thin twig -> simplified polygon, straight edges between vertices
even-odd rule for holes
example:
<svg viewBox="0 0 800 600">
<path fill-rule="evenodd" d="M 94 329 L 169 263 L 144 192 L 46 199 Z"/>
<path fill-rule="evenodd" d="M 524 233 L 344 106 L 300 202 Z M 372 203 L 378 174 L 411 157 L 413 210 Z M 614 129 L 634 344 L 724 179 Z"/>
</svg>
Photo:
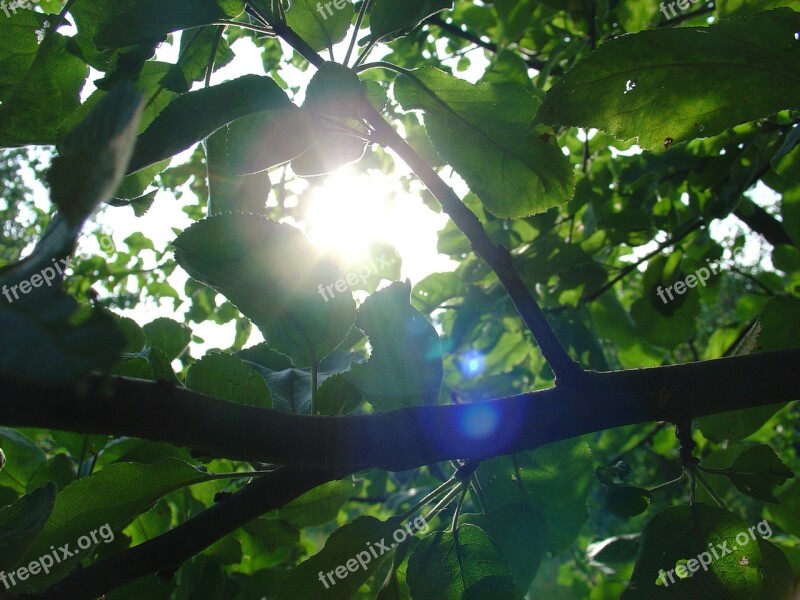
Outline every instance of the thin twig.
<svg viewBox="0 0 800 600">
<path fill-rule="evenodd" d="M 344 60 L 342 64 L 346 66 L 349 64 L 357 39 L 360 28 L 369 6 L 371 0 L 363 0 L 357 19 L 355 26 L 355 29 L 351 38 L 349 46 Z"/>
</svg>

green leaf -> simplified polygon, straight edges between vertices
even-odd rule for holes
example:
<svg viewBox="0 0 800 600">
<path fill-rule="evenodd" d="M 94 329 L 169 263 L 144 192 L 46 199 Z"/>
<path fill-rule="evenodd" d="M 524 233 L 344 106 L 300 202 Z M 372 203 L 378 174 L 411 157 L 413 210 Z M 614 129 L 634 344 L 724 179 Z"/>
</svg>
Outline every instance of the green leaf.
<svg viewBox="0 0 800 600">
<path fill-rule="evenodd" d="M 362 95 L 362 86 L 359 77 L 350 69 L 337 63 L 327 61 L 321 65 L 309 84 L 307 90 L 303 108 L 315 113 L 337 117 L 345 117 L 353 119 L 360 119 L 360 102 Z"/>
<path fill-rule="evenodd" d="M 693 507 L 684 506 L 668 508 L 649 521 L 642 534 L 640 551 L 629 586 L 622 596 L 622 600 L 654 600 L 675 598 L 676 594 L 688 598 L 724 598 L 728 600 L 771 600 L 790 597 L 794 578 L 786 559 L 780 551 L 760 536 L 771 534 L 762 531 L 762 523 L 752 527 L 726 510 L 698 503 Z"/>
<path fill-rule="evenodd" d="M 436 150 L 460 174 L 490 213 L 499 217 L 516 218 L 542 212 L 566 202 L 571 198 L 575 186 L 573 169 L 557 144 L 534 131 L 533 122 L 541 101 L 522 86 L 483 83 L 474 85 L 433 68 L 423 68 L 397 80 L 395 84 L 395 96 L 406 110 L 424 110 L 426 128 Z"/>
<path fill-rule="evenodd" d="M 351 370 L 351 379 L 377 411 L 383 412 L 403 407 L 438 404 L 443 372 L 441 343 L 434 328 L 410 303 L 411 282 L 401 283 L 397 282 L 371 295 L 359 309 L 356 325 L 369 336 L 372 351 L 369 361 L 365 364 L 353 366 Z"/>
<path fill-rule="evenodd" d="M 320 51 L 330 47 L 344 39 L 348 31 L 354 15 L 354 6 L 352 0 L 338 0 L 320 3 L 316 0 L 294 0 L 286 14 L 286 21 L 289 27 L 316 51 Z"/>
<path fill-rule="evenodd" d="M 241 176 L 232 169 L 228 160 L 228 147 L 230 126 L 226 126 L 207 138 L 205 145 L 209 195 L 208 204 L 208 216 L 212 216 L 235 211 L 260 215 L 266 215 L 266 202 L 270 191 L 271 183 L 267 171 L 251 175 Z"/>
<path fill-rule="evenodd" d="M 180 55 L 176 64 L 164 78 L 162 82 L 167 88 L 178 93 L 189 92 L 192 82 L 202 80 L 206 75 L 212 49 L 216 44 L 217 48 L 213 61 L 215 71 L 229 64 L 235 56 L 224 37 L 220 36 L 218 28 L 214 27 L 203 27 L 188 32 L 181 37 Z"/>
<path fill-rule="evenodd" d="M 285 520 L 294 526 L 299 528 L 323 525 L 335 519 L 340 509 L 349 498 L 357 494 L 359 488 L 350 480 L 338 480 L 326 483 L 313 489 L 294 500 L 275 512 L 277 517 Z"/>
<path fill-rule="evenodd" d="M 178 263 L 193 277 L 223 294 L 259 327 L 271 347 L 291 357 L 296 366 L 308 366 L 314 362 L 318 363 L 340 343 L 351 329 L 355 314 L 355 304 L 350 294 L 339 294 L 333 298 L 323 299 L 319 291 L 323 285 L 339 278 L 338 268 L 329 260 L 321 259 L 302 234 L 293 227 L 256 216 L 233 213 L 208 218 L 193 225 L 181 234 L 174 243 Z"/>
<path fill-rule="evenodd" d="M 386 41 L 401 37 L 417 27 L 420 23 L 439 11 L 450 9 L 453 5 L 452 0 L 374 0 L 370 13 L 370 29 L 372 39 L 376 41 Z"/>
<path fill-rule="evenodd" d="M 88 116 L 75 127 L 63 140 L 58 157 L 54 159 L 48 174 L 52 200 L 66 217 L 71 225 L 80 225 L 101 201 L 108 199 L 114 192 L 122 180 L 132 154 L 143 106 L 143 98 L 128 82 L 116 87 L 95 104 Z"/>
<path fill-rule="evenodd" d="M 532 452 L 492 459 L 481 464 L 477 471 L 489 508 L 496 509 L 509 504 L 529 504 L 543 514 L 547 522 L 548 549 L 555 554 L 565 551 L 574 541 L 587 519 L 586 503 L 594 477 L 591 452 L 586 442 L 569 440 L 545 446 Z"/>
<path fill-rule="evenodd" d="M 186 384 L 189 389 L 214 397 L 241 404 L 272 408 L 270 391 L 264 378 L 258 373 L 251 369 L 245 361 L 233 355 L 219 352 L 212 352 L 190 366 L 186 378 Z"/>
<path fill-rule="evenodd" d="M 257 173 L 292 160 L 308 149 L 315 141 L 315 133 L 311 116 L 291 103 L 286 106 L 275 110 L 265 110 L 234 121 L 229 127 L 227 133 L 227 167 L 232 173 L 241 175 Z"/>
<path fill-rule="evenodd" d="M 355 135 L 341 132 L 333 127 L 329 127 L 317 120 L 314 135 L 314 141 L 310 148 L 292 161 L 292 170 L 300 177 L 311 177 L 331 173 L 344 166 L 360 160 L 364 154 L 366 147 L 366 141 Z"/>
<path fill-rule="evenodd" d="M 31 546 L 44 528 L 52 512 L 56 496 L 56 487 L 53 482 L 48 483 L 28 494 L 11 504 L 0 509 L 0 572 L 10 571 L 19 563 L 21 558 Z"/>
<path fill-rule="evenodd" d="M 795 67 L 800 61 L 800 48 L 795 37 L 800 25 L 800 14 L 788 9 L 778 9 L 745 17 L 728 19 L 706 28 L 673 27 L 621 36 L 605 43 L 571 70 L 550 89 L 538 116 L 539 121 L 553 125 L 565 125 L 599 129 L 622 139 L 638 138 L 638 144 L 645 149 L 666 148 L 674 143 L 715 135 L 735 125 L 770 115 L 780 110 L 799 107 L 800 81 Z"/>
<path fill-rule="evenodd" d="M 488 534 L 501 552 L 509 567 L 514 580 L 515 594 L 518 599 L 524 598 L 538 570 L 547 549 L 546 521 L 542 514 L 530 505 L 522 504 L 510 504 L 490 512 L 486 515 L 480 514 L 464 515 L 462 522 L 474 524 Z"/>
<path fill-rule="evenodd" d="M 191 339 L 192 332 L 188 326 L 168 318 L 159 318 L 143 326 L 143 330 L 146 340 L 146 345 L 151 347 L 161 349 L 169 362 L 180 356 L 187 348 Z"/>
<path fill-rule="evenodd" d="M 159 498 L 177 489 L 210 480 L 210 476 L 199 471 L 187 463 L 174 459 L 168 459 L 155 465 L 150 466 L 134 463 L 118 463 L 110 465 L 93 475 L 70 484 L 57 495 L 53 512 L 43 531 L 19 564 L 25 564 L 51 552 L 50 546 L 60 547 L 68 543 L 75 556 L 66 558 L 52 568 L 49 574 L 41 574 L 19 586 L 20 591 L 40 590 L 63 578 L 89 550 L 80 550 L 77 546 L 77 539 L 108 524 L 113 537 L 135 516 L 144 512 L 154 505 Z"/>
<path fill-rule="evenodd" d="M 0 428 L 0 446 L 4 449 L 5 459 L 5 466 L 0 472 L 0 485 L 8 487 L 19 493 L 24 493 L 27 488 L 27 484 L 46 464 L 46 458 L 43 452 L 32 442 L 22 434 L 12 429 Z"/>
<path fill-rule="evenodd" d="M 770 446 L 766 445 L 758 445 L 746 450 L 736 458 L 726 474 L 733 484 L 740 492 L 757 499 L 767 502 L 777 503 L 778 501 L 772 493 L 772 488 L 782 484 L 789 478 L 793 478 L 794 474 L 783 463 Z"/>
<path fill-rule="evenodd" d="M 364 399 L 361 393 L 345 374 L 339 373 L 328 378 L 320 385 L 317 394 L 317 410 L 320 415 L 339 416 L 347 414 L 354 411 L 362 404 Z"/>
<path fill-rule="evenodd" d="M 796 479 L 779 493 L 777 497 L 779 503 L 776 505 L 771 505 L 766 508 L 767 517 L 785 532 L 796 536 L 800 535 L 800 513 L 797 509 L 800 504 L 800 480 Z"/>
<path fill-rule="evenodd" d="M 96 44 L 100 47 L 119 48 L 136 44 L 140 42 L 161 38 L 171 32 L 212 24 L 221 19 L 232 19 L 238 17 L 244 10 L 244 0 L 158 0 L 138 0 L 128 5 L 121 12 L 102 24 L 95 38 Z"/>
<path fill-rule="evenodd" d="M 8 19 L 4 14 L 0 20 L 0 72 L 0 147 L 55 143 L 58 129 L 66 116 L 80 105 L 80 93 L 88 73 L 87 65 L 67 51 L 67 38 L 44 27 L 43 17 L 31 10 L 18 10 Z M 44 39 L 38 44 L 38 37 L 46 32 Z"/>
<path fill-rule="evenodd" d="M 606 506 L 616 515 L 623 518 L 629 518 L 640 514 L 646 511 L 652 499 L 652 495 L 648 490 L 632 486 L 622 485 L 614 485 L 609 488 L 606 495 Z"/>
<path fill-rule="evenodd" d="M 336 530 L 327 540 L 322 550 L 292 570 L 288 577 L 282 582 L 275 596 L 275 600 L 293 600 L 301 598 L 326 598 L 344 600 L 349 600 L 366 580 L 376 573 L 391 552 L 384 551 L 386 547 L 395 548 L 390 536 L 401 524 L 398 518 L 382 521 L 369 516 L 360 516 L 352 522 Z M 328 572 L 334 572 L 330 579 L 326 576 Z M 369 552 L 370 547 L 375 553 Z"/>
<path fill-rule="evenodd" d="M 200 89 L 177 97 L 160 113 L 139 138 L 128 172 L 132 173 L 176 154 L 191 147 L 227 124 L 246 115 L 272 108 L 284 108 L 292 105 L 282 89 L 271 78 L 254 75 L 246 75 L 209 88 Z"/>
<path fill-rule="evenodd" d="M 458 526 L 457 533 L 439 531 L 425 538 L 416 546 L 409 559 L 407 578 L 414 600 L 460 600 L 467 597 L 469 589 L 489 579 L 493 589 L 484 589 L 487 595 L 475 596 L 475 600 L 480 597 L 502 600 L 515 598 L 513 581 L 509 568 L 500 550 L 487 533 L 477 526 L 470 524 Z"/>
</svg>

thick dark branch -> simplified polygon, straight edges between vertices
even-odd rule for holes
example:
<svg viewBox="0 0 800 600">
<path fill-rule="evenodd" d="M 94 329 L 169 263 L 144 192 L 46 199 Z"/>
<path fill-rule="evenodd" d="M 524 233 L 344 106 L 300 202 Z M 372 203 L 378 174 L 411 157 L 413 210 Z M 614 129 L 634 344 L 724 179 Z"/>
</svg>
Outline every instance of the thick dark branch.
<svg viewBox="0 0 800 600">
<path fill-rule="evenodd" d="M 110 591 L 148 574 L 157 572 L 169 576 L 190 558 L 258 516 L 282 506 L 307 491 L 328 481 L 345 476 L 345 472 L 283 468 L 258 479 L 195 517 L 164 534 L 72 574 L 42 594 L 15 596 L 21 600 L 76 600 L 101 597 Z"/>
<path fill-rule="evenodd" d="M 544 444 L 625 425 L 699 417 L 739 409 L 800 399 L 800 348 L 682 365 L 606 373 L 586 372 L 575 380 L 551 389 L 476 404 L 416 407 L 375 415 L 338 417 L 313 417 L 233 404 L 172 386 L 138 380 L 93 378 L 77 386 L 57 388 L 3 382 L 4 398 L 0 410 L 0 423 L 7 426 L 32 427 L 121 436 L 134 436 L 188 447 L 213 456 L 323 469 L 365 469 L 374 467 L 399 471 L 453 459 L 480 459 L 533 449 Z M 486 437 L 474 437 L 464 425 L 474 412 L 488 409 L 497 415 L 497 428 Z"/>
</svg>

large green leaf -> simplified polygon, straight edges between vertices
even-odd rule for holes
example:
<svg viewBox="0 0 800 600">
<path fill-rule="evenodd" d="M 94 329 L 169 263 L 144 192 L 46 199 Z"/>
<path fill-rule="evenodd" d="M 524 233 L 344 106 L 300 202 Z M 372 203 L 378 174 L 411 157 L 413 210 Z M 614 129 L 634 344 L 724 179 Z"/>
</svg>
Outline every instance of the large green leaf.
<svg viewBox="0 0 800 600">
<path fill-rule="evenodd" d="M 486 83 L 474 85 L 433 68 L 423 68 L 397 80 L 395 84 L 395 96 L 405 109 L 424 110 L 426 128 L 437 152 L 458 171 L 489 211 L 496 216 L 514 218 L 542 212 L 569 201 L 574 189 L 574 175 L 569 162 L 553 139 L 537 134 L 533 128 L 533 122 L 541 101 L 524 87 Z"/>
<path fill-rule="evenodd" d="M 190 366 L 186 378 L 186 384 L 189 389 L 214 397 L 223 399 L 240 404 L 259 406 L 265 408 L 271 408 L 272 404 L 270 391 L 263 376 L 251 369 L 247 362 L 235 356 L 219 352 L 212 352 Z"/>
<path fill-rule="evenodd" d="M 586 442 L 571 440 L 548 445 L 535 451 L 484 461 L 477 471 L 489 508 L 496 509 L 509 504 L 529 504 L 536 508 L 546 518 L 548 547 L 554 553 L 564 552 L 572 543 L 587 520 L 586 502 L 594 479 L 591 452 Z"/>
<path fill-rule="evenodd" d="M 387 41 L 406 34 L 416 27 L 423 21 L 437 12 L 451 8 L 453 4 L 452 0 L 374 0 L 370 13 L 370 32 L 373 40 Z"/>
<path fill-rule="evenodd" d="M 344 39 L 348 31 L 354 15 L 353 1 L 347 0 L 339 0 L 324 2 L 316 0 L 294 0 L 286 14 L 286 19 L 288 26 L 316 51 L 320 51 L 330 47 Z"/>
<path fill-rule="evenodd" d="M 309 83 L 303 107 L 313 112 L 336 117 L 346 117 L 356 119 L 360 117 L 360 103 L 362 91 L 361 81 L 351 69 L 337 63 L 326 61 L 319 68 Z"/>
<path fill-rule="evenodd" d="M 232 126 L 228 125 L 222 128 L 208 138 L 205 143 L 207 172 L 208 176 L 208 217 L 227 212 L 241 212 L 264 215 L 266 211 L 266 203 L 271 184 L 267 171 L 250 175 L 239 175 L 231 167 L 228 157 L 229 132 Z"/>
<path fill-rule="evenodd" d="M 335 519 L 340 509 L 349 498 L 357 494 L 360 488 L 360 484 L 356 484 L 351 480 L 336 480 L 321 485 L 293 500 L 275 513 L 278 517 L 297 527 L 310 527 L 322 525 Z"/>
<path fill-rule="evenodd" d="M 18 146 L 32 144 L 54 144 L 59 127 L 69 113 L 80 105 L 80 93 L 89 70 L 83 62 L 67 51 L 67 38 L 44 27 L 45 20 L 32 10 L 18 10 L 10 18 L 0 17 L 0 146 Z M 47 35 L 38 43 L 39 38 L 46 31 Z"/>
<path fill-rule="evenodd" d="M 185 324 L 166 318 L 159 318 L 143 326 L 142 330 L 145 336 L 147 346 L 160 349 L 170 362 L 180 356 L 188 347 L 191 340 L 191 329 Z"/>
<path fill-rule="evenodd" d="M 724 598 L 728 600 L 774 600 L 790 598 L 794 577 L 784 555 L 774 546 L 761 537 L 773 534 L 770 528 L 762 529 L 762 523 L 752 527 L 726 510 L 698 503 L 693 507 L 684 506 L 668 508 L 649 521 L 642 535 L 640 550 L 629 586 L 622 596 L 623 600 L 653 600 L 673 598 L 677 596 L 689 598 Z"/>
<path fill-rule="evenodd" d="M 72 225 L 80 225 L 101 201 L 108 200 L 122 180 L 132 154 L 143 107 L 143 99 L 130 83 L 125 82 L 117 86 L 96 103 L 86 118 L 67 134 L 61 145 L 59 155 L 54 161 L 48 175 L 52 200 Z"/>
<path fill-rule="evenodd" d="M 792 471 L 786 467 L 770 446 L 761 444 L 747 449 L 737 457 L 733 464 L 726 471 L 726 475 L 740 492 L 766 502 L 778 503 L 772 492 L 773 488 L 783 484 L 787 478 L 795 477 Z"/>
<path fill-rule="evenodd" d="M 668 28 L 622 36 L 605 43 L 568 73 L 551 88 L 537 118 L 540 122 L 600 129 L 623 139 L 638 138 L 638 144 L 645 149 L 664 148 L 678 142 L 717 134 L 737 124 L 768 116 L 780 110 L 800 107 L 800 79 L 796 67 L 800 60 L 800 46 L 796 38 L 800 22 L 800 14 L 789 9 L 778 9 L 749 16 L 724 20 L 707 28 Z"/>
<path fill-rule="evenodd" d="M 0 428 L 0 445 L 3 449 L 5 457 L 4 467 L 0 472 L 0 484 L 15 490 L 19 493 L 24 493 L 27 488 L 27 483 L 32 480 L 34 476 L 46 466 L 46 457 L 42 450 L 40 449 L 24 435 L 12 429 Z"/>
<path fill-rule="evenodd" d="M 475 525 L 488 534 L 500 550 L 509 567 L 514 580 L 516 598 L 524 598 L 534 578 L 545 555 L 547 547 L 546 521 L 542 514 L 532 506 L 525 504 L 510 504 L 485 514 L 474 514 L 464 515 L 462 522 Z"/>
<path fill-rule="evenodd" d="M 391 540 L 391 533 L 402 525 L 399 519 L 381 521 L 369 516 L 361 516 L 354 521 L 336 530 L 328 539 L 322 550 L 296 567 L 282 583 L 275 595 L 275 600 L 293 600 L 301 598 L 326 598 L 344 600 L 349 600 L 364 582 L 375 573 L 390 554 L 395 545 Z"/>
<path fill-rule="evenodd" d="M 397 282 L 386 288 L 371 295 L 359 309 L 357 324 L 369 337 L 372 353 L 368 363 L 354 366 L 351 370 L 351 379 L 377 411 L 386 411 L 409 406 L 438 404 L 443 371 L 441 343 L 434 328 L 410 303 L 411 284 Z"/>
<path fill-rule="evenodd" d="M 80 550 L 77 545 L 78 539 L 105 525 L 109 526 L 114 536 L 135 516 L 144 512 L 154 505 L 158 499 L 172 491 L 190 485 L 211 480 L 211 476 L 203 473 L 187 463 L 174 459 L 168 459 L 155 465 L 145 465 L 134 463 L 119 463 L 108 466 L 90 477 L 79 480 L 69 485 L 57 495 L 52 514 L 41 534 L 19 563 L 24 564 L 52 552 L 51 545 L 60 548 L 66 543 L 75 556 L 66 557 L 52 568 L 49 574 L 41 574 L 25 583 L 25 589 L 42 589 L 63 577 L 89 549 Z"/>
<path fill-rule="evenodd" d="M 291 106 L 290 101 L 281 88 L 270 78 L 253 75 L 246 75 L 239 78 L 211 87 L 187 93 L 176 98 L 164 109 L 139 138 L 128 172 L 132 173 L 187 149 L 227 124 L 241 117 L 263 110 Z"/>
<path fill-rule="evenodd" d="M 34 542 L 45 526 L 52 512 L 56 496 L 56 485 L 49 481 L 47 484 L 24 496 L 12 504 L 0 509 L 0 572 L 9 571 L 18 564 L 21 558 Z"/>
<path fill-rule="evenodd" d="M 407 578 L 414 600 L 461 600 L 462 598 L 508 600 L 515 598 L 514 585 L 509 567 L 500 550 L 487 533 L 475 525 L 466 523 L 458 527 L 457 532 L 437 532 L 425 538 L 416 546 L 409 559 Z M 478 585 L 482 593 L 470 592 L 470 588 Z"/>
<path fill-rule="evenodd" d="M 308 149 L 315 142 L 315 133 L 311 115 L 289 103 L 284 107 L 274 110 L 265 110 L 234 121 L 227 129 L 227 152 L 228 168 L 232 173 L 240 175 L 257 173 L 292 160 Z"/>
<path fill-rule="evenodd" d="M 340 293 L 331 298 L 322 296 L 319 290 L 326 284 L 339 280 L 339 268 L 315 252 L 301 232 L 290 226 L 257 216 L 234 213 L 211 217 L 195 224 L 181 234 L 174 243 L 178 262 L 193 277 L 223 294 L 259 327 L 273 348 L 291 357 L 296 366 L 316 365 L 340 343 L 351 329 L 355 316 L 355 304 L 350 293 Z"/>
<path fill-rule="evenodd" d="M 244 9 L 244 0 L 137 0 L 128 5 L 120 12 L 102 24 L 95 38 L 95 42 L 98 46 L 116 48 L 133 45 L 141 42 L 160 38 L 171 32 L 211 24 L 221 19 L 231 19 L 240 15 Z"/>
</svg>

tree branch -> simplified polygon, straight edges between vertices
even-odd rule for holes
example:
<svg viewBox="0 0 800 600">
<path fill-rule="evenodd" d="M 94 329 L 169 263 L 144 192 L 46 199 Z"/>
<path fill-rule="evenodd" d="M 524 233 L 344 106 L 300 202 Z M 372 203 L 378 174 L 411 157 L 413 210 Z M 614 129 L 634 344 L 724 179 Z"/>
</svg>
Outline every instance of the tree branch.
<svg viewBox="0 0 800 600">
<path fill-rule="evenodd" d="M 87 568 L 76 571 L 41 594 L 25 594 L 13 597 L 20 600 L 71 600 L 87 598 L 99 598 L 110 591 L 151 573 L 170 575 L 186 561 L 225 536 L 266 512 L 281 507 L 298 496 L 322 484 L 346 476 L 346 472 L 281 468 L 257 479 L 229 497 L 182 524 L 153 539 L 103 560 Z"/>
<path fill-rule="evenodd" d="M 457 194 L 441 178 L 436 172 L 394 129 L 366 99 L 362 99 L 362 116 L 375 130 L 374 139 L 397 153 L 442 205 L 443 209 L 468 239 L 477 255 L 484 259 L 497 275 L 538 344 L 543 356 L 550 366 L 558 384 L 581 375 L 581 367 L 569 355 L 561 344 L 540 308 L 515 268 L 507 249 L 494 245 L 479 220 L 461 201 Z M 314 66 L 318 67 L 325 62 L 305 41 L 287 26 L 275 23 L 273 27 L 278 35 Z"/>
<path fill-rule="evenodd" d="M 382 469 L 400 471 L 452 459 L 481 459 L 529 450 L 548 443 L 626 425 L 700 417 L 728 411 L 800 399 L 800 348 L 672 366 L 604 373 L 584 372 L 578 378 L 551 389 L 474 404 L 417 407 L 366 416 L 316 417 L 235 404 L 162 383 L 120 378 L 93 377 L 77 386 L 54 388 L 3 381 L 4 401 L 0 407 L 0 424 L 17 427 L 38 427 L 115 436 L 133 436 L 188 447 L 208 455 L 240 460 L 325 469 Z M 462 425 L 476 410 L 484 412 L 488 406 L 497 416 L 497 426 L 488 436 L 476 438 Z"/>
</svg>

